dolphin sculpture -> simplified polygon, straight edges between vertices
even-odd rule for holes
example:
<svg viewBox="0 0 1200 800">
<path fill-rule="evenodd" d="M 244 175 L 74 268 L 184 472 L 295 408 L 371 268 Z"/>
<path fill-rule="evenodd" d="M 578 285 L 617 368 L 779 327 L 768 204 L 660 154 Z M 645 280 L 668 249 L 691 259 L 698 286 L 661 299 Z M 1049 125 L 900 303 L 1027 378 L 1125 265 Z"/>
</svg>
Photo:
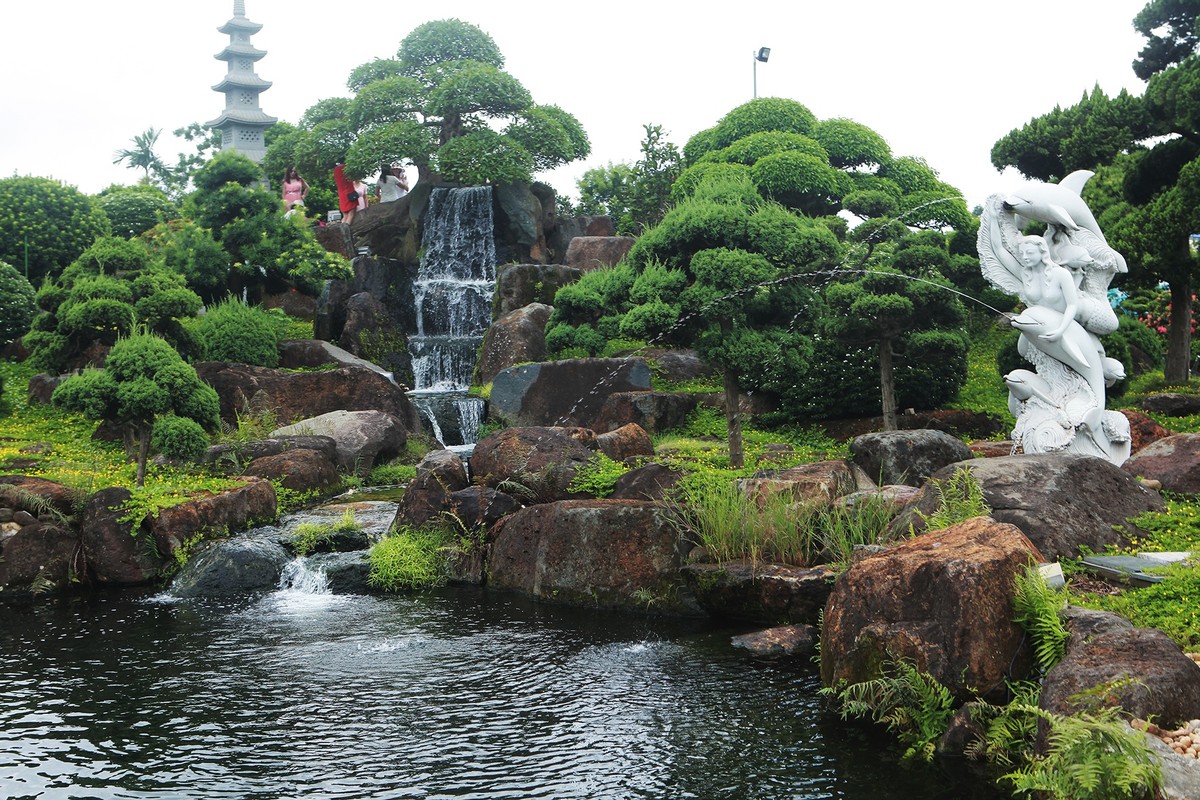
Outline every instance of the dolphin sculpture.
<svg viewBox="0 0 1200 800">
<path fill-rule="evenodd" d="M 1023 217 L 1073 231 L 1083 228 L 1092 232 L 1107 246 L 1107 241 L 1094 216 L 1080 195 L 1085 184 L 1095 174 L 1087 170 L 1078 170 L 1068 175 L 1057 184 L 1033 182 L 1026 183 L 1004 198 L 1006 208 Z"/>
</svg>

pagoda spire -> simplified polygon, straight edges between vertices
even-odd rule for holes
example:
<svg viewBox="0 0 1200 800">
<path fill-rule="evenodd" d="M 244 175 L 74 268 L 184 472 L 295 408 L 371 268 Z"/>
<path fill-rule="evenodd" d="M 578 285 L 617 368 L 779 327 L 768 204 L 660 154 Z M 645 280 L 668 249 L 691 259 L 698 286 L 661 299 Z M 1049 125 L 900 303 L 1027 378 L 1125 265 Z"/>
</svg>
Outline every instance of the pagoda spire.
<svg viewBox="0 0 1200 800">
<path fill-rule="evenodd" d="M 265 114 L 260 108 L 259 95 L 271 86 L 271 82 L 262 79 L 255 73 L 255 64 L 266 55 L 265 51 L 254 48 L 249 39 L 263 27 L 246 19 L 244 0 L 234 0 L 233 17 L 216 30 L 229 36 L 229 42 L 223 50 L 214 57 L 227 63 L 227 72 L 223 80 L 211 88 L 225 95 L 225 108 L 221 115 L 206 123 L 206 127 L 219 130 L 221 134 L 221 150 L 231 149 L 240 152 L 259 163 L 265 154 L 265 130 L 277 122 L 277 118 Z"/>
</svg>

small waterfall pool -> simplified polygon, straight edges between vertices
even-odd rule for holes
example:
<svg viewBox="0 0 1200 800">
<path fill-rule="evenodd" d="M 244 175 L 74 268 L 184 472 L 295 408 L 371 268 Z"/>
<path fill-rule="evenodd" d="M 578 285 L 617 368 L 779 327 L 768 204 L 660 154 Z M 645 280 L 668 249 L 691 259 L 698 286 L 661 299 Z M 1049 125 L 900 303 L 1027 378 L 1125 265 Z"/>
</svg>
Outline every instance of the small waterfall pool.
<svg viewBox="0 0 1200 800">
<path fill-rule="evenodd" d="M 1000 797 L 967 777 L 929 767 L 901 768 L 885 739 L 866 729 L 844 724 L 821 704 L 814 669 L 752 662 L 729 646 L 730 628 L 534 605 L 518 597 L 460 588 L 386 597 L 329 594 L 298 561 L 282 589 L 258 596 L 219 601 L 171 601 L 163 595 L 105 595 L 4 606 L 0 648 L 0 786 L 3 797 L 120 800 L 179 798 L 277 799 L 538 798 L 593 800 L 624 798 L 914 800 Z"/>
</svg>

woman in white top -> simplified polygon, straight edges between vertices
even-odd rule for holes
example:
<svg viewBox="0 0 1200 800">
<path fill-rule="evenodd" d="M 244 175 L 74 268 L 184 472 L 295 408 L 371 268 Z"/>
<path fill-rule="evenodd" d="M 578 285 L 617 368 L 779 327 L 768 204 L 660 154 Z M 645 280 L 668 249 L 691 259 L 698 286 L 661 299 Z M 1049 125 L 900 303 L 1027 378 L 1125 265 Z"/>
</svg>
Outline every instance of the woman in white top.
<svg viewBox="0 0 1200 800">
<path fill-rule="evenodd" d="M 392 202 L 398 200 L 409 192 L 406 173 L 402 167 L 384 165 L 381 169 L 381 173 L 376 185 L 377 196 L 381 202 Z"/>
</svg>

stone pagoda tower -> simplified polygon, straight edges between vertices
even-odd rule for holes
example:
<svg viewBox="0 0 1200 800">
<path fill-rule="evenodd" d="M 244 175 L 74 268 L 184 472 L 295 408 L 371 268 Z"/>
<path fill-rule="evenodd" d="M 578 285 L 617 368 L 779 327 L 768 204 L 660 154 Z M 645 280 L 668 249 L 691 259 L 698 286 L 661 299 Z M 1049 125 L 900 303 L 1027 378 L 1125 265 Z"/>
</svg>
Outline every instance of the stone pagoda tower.
<svg viewBox="0 0 1200 800">
<path fill-rule="evenodd" d="M 221 150 L 233 149 L 259 163 L 265 154 L 264 131 L 278 120 L 262 112 L 259 103 L 259 94 L 272 86 L 271 82 L 260 79 L 254 69 L 255 63 L 266 55 L 265 51 L 254 48 L 250 41 L 251 36 L 263 27 L 246 19 L 244 0 L 234 0 L 233 17 L 217 30 L 230 36 L 230 42 L 214 58 L 227 62 L 227 73 L 222 81 L 211 88 L 225 94 L 225 109 L 219 117 L 206 123 L 206 127 L 219 130 L 222 136 Z"/>
</svg>

